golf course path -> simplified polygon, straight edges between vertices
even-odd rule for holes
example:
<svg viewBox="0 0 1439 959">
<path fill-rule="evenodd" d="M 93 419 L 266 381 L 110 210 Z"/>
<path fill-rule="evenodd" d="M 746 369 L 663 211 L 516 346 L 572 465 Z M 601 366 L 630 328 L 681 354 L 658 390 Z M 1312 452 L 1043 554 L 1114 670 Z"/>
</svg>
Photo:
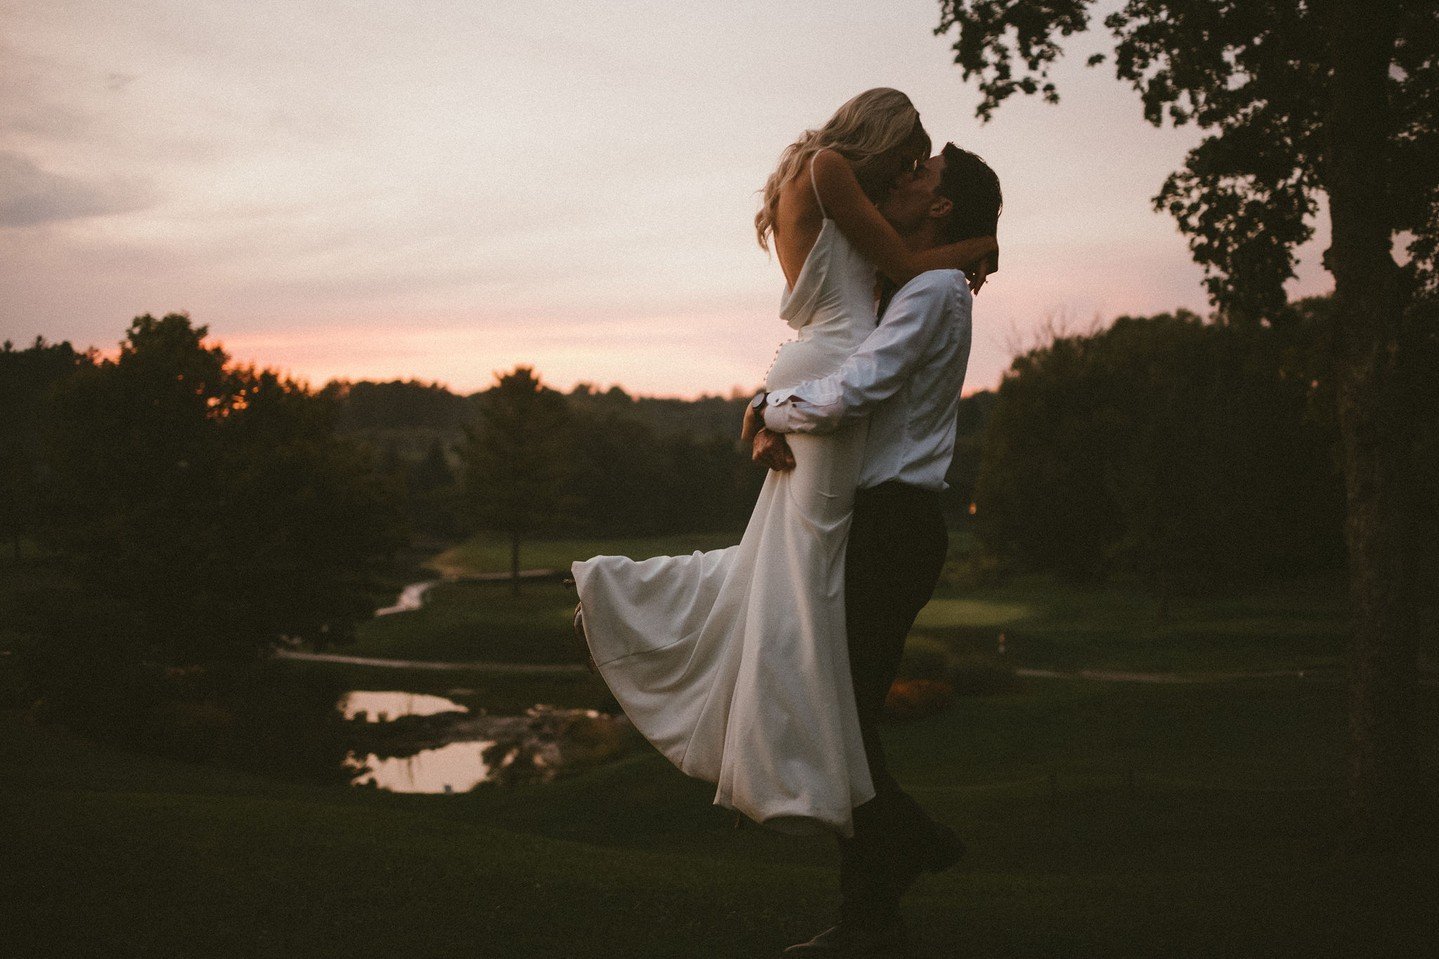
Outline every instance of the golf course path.
<svg viewBox="0 0 1439 959">
<path fill-rule="evenodd" d="M 1091 670 L 1064 671 L 1032 668 L 1016 668 L 1015 673 L 1021 676 L 1043 678 L 1082 679 L 1107 682 L 1128 682 L 1162 684 L 1185 684 L 1219 682 L 1238 680 L 1283 677 L 1306 678 L 1306 676 L 1324 675 L 1331 671 L 1309 670 L 1284 670 L 1180 673 Z"/>
</svg>

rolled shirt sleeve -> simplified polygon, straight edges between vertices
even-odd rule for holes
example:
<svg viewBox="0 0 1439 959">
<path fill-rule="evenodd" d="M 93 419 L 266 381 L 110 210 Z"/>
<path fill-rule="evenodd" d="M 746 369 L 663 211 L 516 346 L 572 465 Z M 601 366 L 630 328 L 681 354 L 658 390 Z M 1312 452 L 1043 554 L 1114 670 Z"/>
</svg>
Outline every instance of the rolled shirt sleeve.
<svg viewBox="0 0 1439 959">
<path fill-rule="evenodd" d="M 829 433 L 849 421 L 867 416 L 874 406 L 890 397 L 902 386 L 916 364 L 922 359 L 949 310 L 949 299 L 956 290 L 949 271 L 932 271 L 912 280 L 895 295 L 880 323 L 834 374 L 770 393 L 763 415 L 765 428 L 778 433 Z"/>
</svg>

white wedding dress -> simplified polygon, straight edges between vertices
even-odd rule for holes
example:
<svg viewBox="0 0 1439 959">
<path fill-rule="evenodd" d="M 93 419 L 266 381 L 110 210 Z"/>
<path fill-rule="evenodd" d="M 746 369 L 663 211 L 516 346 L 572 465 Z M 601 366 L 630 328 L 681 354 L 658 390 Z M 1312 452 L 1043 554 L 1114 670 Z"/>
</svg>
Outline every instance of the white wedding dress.
<svg viewBox="0 0 1439 959">
<path fill-rule="evenodd" d="M 599 671 L 633 724 L 684 773 L 717 784 L 715 804 L 741 812 L 755 821 L 789 832 L 835 831 L 852 836 L 852 808 L 875 796 L 857 716 L 849 665 L 844 608 L 844 558 L 866 427 L 863 421 L 824 436 L 794 434 L 788 437 L 797 466 L 790 472 L 769 472 L 740 544 L 723 549 L 640 561 L 605 555 L 572 564 L 591 653 Z M 782 298 L 781 315 L 799 336 L 781 347 L 765 379 L 769 390 L 833 373 L 875 326 L 874 270 L 827 217 L 794 285 Z"/>
</svg>

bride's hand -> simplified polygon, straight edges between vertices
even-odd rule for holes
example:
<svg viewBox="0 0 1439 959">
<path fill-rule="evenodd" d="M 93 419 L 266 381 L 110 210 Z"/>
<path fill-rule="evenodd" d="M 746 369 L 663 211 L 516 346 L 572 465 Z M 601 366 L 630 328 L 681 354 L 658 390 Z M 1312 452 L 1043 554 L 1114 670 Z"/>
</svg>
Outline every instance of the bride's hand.
<svg viewBox="0 0 1439 959">
<path fill-rule="evenodd" d="M 784 435 L 767 430 L 762 430 L 754 437 L 752 449 L 752 461 L 777 471 L 786 471 L 795 468 L 795 460 Z"/>
<path fill-rule="evenodd" d="M 998 270 L 997 251 L 993 256 L 987 257 L 966 273 L 972 294 L 977 294 L 986 282 L 988 276 Z"/>
</svg>

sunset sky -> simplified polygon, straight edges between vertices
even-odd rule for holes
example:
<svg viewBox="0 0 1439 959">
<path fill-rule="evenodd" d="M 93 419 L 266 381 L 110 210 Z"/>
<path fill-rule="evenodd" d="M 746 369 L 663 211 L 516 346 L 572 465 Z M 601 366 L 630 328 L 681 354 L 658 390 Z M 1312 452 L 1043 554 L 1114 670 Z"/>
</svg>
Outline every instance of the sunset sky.
<svg viewBox="0 0 1439 959">
<path fill-rule="evenodd" d="M 952 62 L 951 37 L 935 37 L 936 0 L 724 3 L 514 0 L 0 0 L 0 337 L 25 346 L 37 336 L 112 349 L 135 314 L 186 311 L 238 358 L 285 369 L 318 385 L 333 377 L 435 379 L 463 392 L 488 386 L 494 371 L 529 362 L 557 388 L 583 381 L 645 394 L 690 395 L 757 386 L 777 345 L 792 333 L 777 316 L 783 276 L 753 240 L 757 192 L 783 147 L 858 91 L 883 84 L 910 93 L 937 144 L 949 138 L 985 157 L 1003 181 L 1002 269 L 977 300 L 968 389 L 994 386 L 1012 354 L 1050 320 L 1081 326 L 1123 314 L 1206 308 L 1199 273 L 1169 217 L 1152 211 L 1149 199 L 1199 136 L 1193 128 L 1156 130 L 1142 121 L 1138 96 L 1104 67 L 1083 67 L 1104 33 L 1075 38 L 1056 76 L 1063 103 L 1013 99 L 984 127 L 974 118 L 975 91 Z M 1332 287 L 1317 263 L 1324 235 L 1304 247 L 1295 295 Z"/>
</svg>

